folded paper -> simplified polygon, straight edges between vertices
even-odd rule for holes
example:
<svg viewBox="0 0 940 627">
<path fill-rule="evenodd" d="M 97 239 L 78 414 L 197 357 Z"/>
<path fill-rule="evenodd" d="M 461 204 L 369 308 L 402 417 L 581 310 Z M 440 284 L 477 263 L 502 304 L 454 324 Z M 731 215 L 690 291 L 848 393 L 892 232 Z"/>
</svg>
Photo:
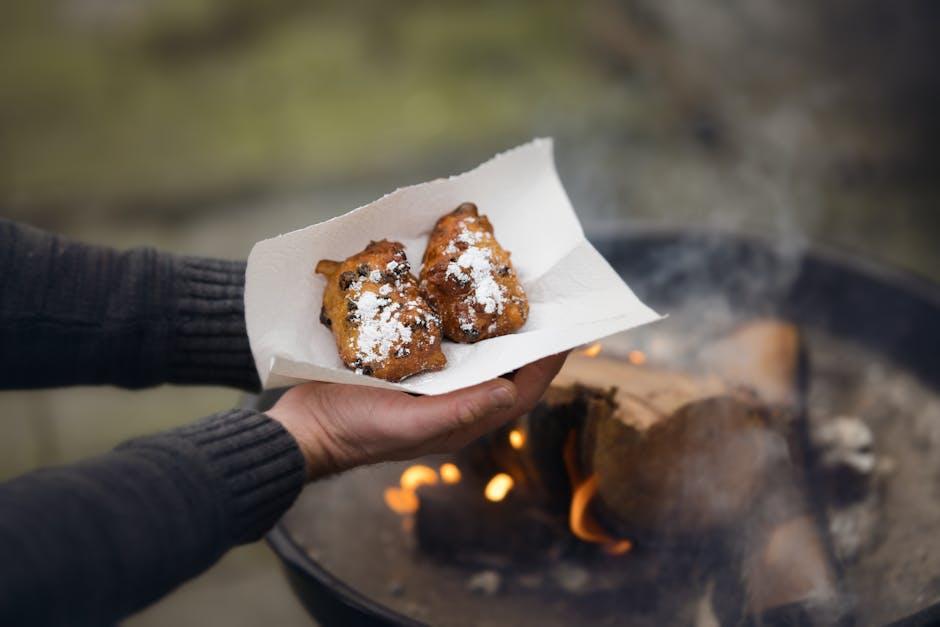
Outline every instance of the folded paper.
<svg viewBox="0 0 940 627">
<path fill-rule="evenodd" d="M 543 357 L 659 319 L 659 315 L 641 302 L 586 238 L 554 166 L 551 139 L 539 139 L 501 154 L 467 173 L 400 189 L 337 218 L 256 243 L 249 256 L 246 277 L 245 302 L 248 335 L 258 372 L 265 389 L 311 380 L 365 385 L 425 394 L 439 394 L 487 381 Z M 530 302 L 528 323 L 517 333 L 471 344 L 443 343 L 448 364 L 442 371 L 420 374 L 396 384 L 352 372 L 341 363 L 331 331 L 318 321 L 326 279 L 313 272 L 319 259 L 343 259 L 362 250 L 372 240 L 387 239 L 402 242 L 415 272 L 419 269 L 429 233 L 438 218 L 464 202 L 474 202 L 490 220 L 500 243 L 512 253 L 513 263 Z"/>
</svg>

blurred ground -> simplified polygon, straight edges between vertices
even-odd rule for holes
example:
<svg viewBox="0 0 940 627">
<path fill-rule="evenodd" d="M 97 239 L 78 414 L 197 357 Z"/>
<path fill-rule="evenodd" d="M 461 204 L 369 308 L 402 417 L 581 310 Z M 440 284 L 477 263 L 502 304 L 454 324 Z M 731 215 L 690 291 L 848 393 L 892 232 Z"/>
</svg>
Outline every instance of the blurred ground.
<svg viewBox="0 0 940 627">
<path fill-rule="evenodd" d="M 713 226 L 761 233 L 799 248 L 810 242 L 833 244 L 940 281 L 940 219 L 935 158 L 938 121 L 936 6 L 927 0 L 814 2 L 601 0 L 594 2 L 374 2 L 360 0 L 307 3 L 296 0 L 148 0 L 131 4 L 98 0 L 11 0 L 0 11 L 0 214 L 94 242 L 118 246 L 152 245 L 183 253 L 243 258 L 254 241 L 341 213 L 405 184 L 456 173 L 535 135 L 555 135 L 559 170 L 587 229 L 632 228 L 641 223 Z M 237 393 L 201 388 L 163 388 L 136 393 L 87 388 L 0 395 L 0 478 L 102 452 L 128 437 L 165 428 L 235 404 Z M 286 588 L 266 547 L 240 548 L 203 577 L 128 622 L 141 625 L 303 624 L 302 612 Z"/>
</svg>

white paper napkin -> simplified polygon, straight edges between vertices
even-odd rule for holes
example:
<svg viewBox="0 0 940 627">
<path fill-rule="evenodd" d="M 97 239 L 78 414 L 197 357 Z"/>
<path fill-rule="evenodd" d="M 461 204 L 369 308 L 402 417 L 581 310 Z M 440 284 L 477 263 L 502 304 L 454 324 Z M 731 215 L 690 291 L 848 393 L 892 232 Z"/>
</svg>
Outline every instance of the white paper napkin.
<svg viewBox="0 0 940 627">
<path fill-rule="evenodd" d="M 499 155 L 465 174 L 399 189 L 377 200 L 334 219 L 256 243 L 248 259 L 245 294 L 247 330 L 255 362 L 265 389 L 311 380 L 328 381 L 403 390 L 414 393 L 439 394 L 479 383 L 512 371 L 539 358 L 659 319 L 659 315 L 641 302 L 587 240 L 554 167 L 551 139 L 539 139 Z M 331 331 L 318 321 L 326 279 L 313 272 L 319 259 L 341 260 L 362 250 L 372 240 L 388 239 L 402 242 L 417 274 L 429 233 L 438 218 L 466 201 L 476 203 L 481 213 L 489 216 L 499 243 L 512 253 L 512 260 L 530 302 L 528 323 L 517 333 L 471 344 L 443 343 L 448 365 L 439 372 L 421 374 L 396 384 L 350 371 L 341 363 Z"/>
</svg>

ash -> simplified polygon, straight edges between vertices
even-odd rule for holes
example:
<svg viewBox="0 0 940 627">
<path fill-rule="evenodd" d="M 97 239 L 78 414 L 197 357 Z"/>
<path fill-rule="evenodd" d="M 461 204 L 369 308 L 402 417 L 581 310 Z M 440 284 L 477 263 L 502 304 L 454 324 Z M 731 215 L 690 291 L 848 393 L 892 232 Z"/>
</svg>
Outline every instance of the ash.
<svg viewBox="0 0 940 627">
<path fill-rule="evenodd" d="M 813 332 L 808 333 L 813 375 L 809 400 L 812 438 L 820 454 L 821 470 L 829 481 L 824 481 L 832 545 L 843 562 L 846 587 L 855 598 L 860 625 L 882 625 L 940 600 L 940 542 L 936 534 L 940 522 L 940 398 L 913 375 L 855 345 Z"/>
</svg>

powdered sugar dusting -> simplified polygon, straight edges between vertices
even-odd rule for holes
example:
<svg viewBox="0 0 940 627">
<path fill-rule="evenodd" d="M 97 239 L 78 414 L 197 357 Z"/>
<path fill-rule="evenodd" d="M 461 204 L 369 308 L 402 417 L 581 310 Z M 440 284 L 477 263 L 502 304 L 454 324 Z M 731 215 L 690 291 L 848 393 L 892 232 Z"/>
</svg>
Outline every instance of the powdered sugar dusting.
<svg viewBox="0 0 940 627">
<path fill-rule="evenodd" d="M 475 330 L 476 310 L 471 306 L 467 311 L 466 316 L 460 316 L 459 318 L 460 328 L 465 332 L 469 333 Z"/>
<path fill-rule="evenodd" d="M 362 280 L 352 285 L 356 298 L 353 299 L 352 318 L 358 322 L 358 335 L 356 341 L 357 358 L 364 364 L 379 362 L 388 359 L 393 349 L 411 340 L 412 330 L 401 322 L 400 317 L 402 307 L 385 296 L 393 292 L 390 285 L 382 285 L 379 289 L 379 293 L 362 290 Z M 369 274 L 369 279 L 373 279 L 374 272 Z"/>
<path fill-rule="evenodd" d="M 484 238 L 484 232 L 475 232 L 468 230 L 464 224 L 461 224 L 461 230 L 456 239 L 470 246 L 480 243 Z"/>
<path fill-rule="evenodd" d="M 372 270 L 357 278 L 349 287 L 348 298 L 349 320 L 357 325 L 358 334 L 350 338 L 350 347 L 355 349 L 357 361 L 356 372 L 362 374 L 368 372 L 362 367 L 370 364 L 377 365 L 387 360 L 393 355 L 399 357 L 407 356 L 411 351 L 408 345 L 412 341 L 413 329 L 402 321 L 402 314 L 407 312 L 413 317 L 415 312 L 420 312 L 416 320 L 421 321 L 420 313 L 424 314 L 425 324 L 432 323 L 439 324 L 439 319 L 432 313 L 426 311 L 419 300 L 407 299 L 396 302 L 390 297 L 394 292 L 403 297 L 406 286 L 397 274 L 390 282 L 383 282 L 383 273 L 378 270 Z M 394 260 L 385 265 L 389 273 L 406 266 Z M 363 288 L 368 284 L 379 284 L 378 291 Z M 432 344 L 435 338 L 431 335 Z"/>
<path fill-rule="evenodd" d="M 410 342 L 412 332 L 410 328 L 401 323 L 400 318 L 401 305 L 397 303 L 389 303 L 388 299 L 375 298 L 374 293 L 368 292 L 362 296 L 358 302 L 367 304 L 367 308 L 358 310 L 360 324 L 357 345 L 359 357 L 364 363 L 383 361 L 389 358 L 393 347 Z"/>
<path fill-rule="evenodd" d="M 488 314 L 497 313 L 502 314 L 505 300 L 505 290 L 495 279 L 490 250 L 471 245 L 455 261 L 448 264 L 445 277 L 453 277 L 462 284 L 471 283 L 472 287 L 471 296 L 475 302 L 483 307 L 483 311 Z"/>
</svg>

